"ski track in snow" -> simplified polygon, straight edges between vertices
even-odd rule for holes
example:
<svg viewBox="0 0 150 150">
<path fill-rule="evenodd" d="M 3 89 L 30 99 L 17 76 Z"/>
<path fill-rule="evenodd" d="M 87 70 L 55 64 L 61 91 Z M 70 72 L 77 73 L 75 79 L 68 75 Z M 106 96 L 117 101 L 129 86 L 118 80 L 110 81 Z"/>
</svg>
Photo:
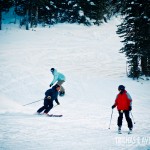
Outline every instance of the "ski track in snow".
<svg viewBox="0 0 150 150">
<path fill-rule="evenodd" d="M 107 24 L 97 27 L 88 27 L 75 25 L 61 24 L 48 29 L 37 28 L 36 31 L 12 30 L 10 27 L 8 30 L 0 31 L 0 63 L 0 99 L 1 103 L 0 110 L 0 150 L 18 150 L 22 149 L 31 150 L 71 150 L 119 150 L 150 150 L 150 145 L 149 102 L 150 94 L 148 90 L 150 86 L 149 81 L 138 80 L 139 82 L 126 78 L 126 60 L 123 54 L 117 52 L 122 46 L 121 41 L 115 33 L 116 29 L 115 25 L 120 22 L 116 19 Z M 66 95 L 59 98 L 61 105 L 54 108 L 50 113 L 57 114 L 63 114 L 63 118 L 51 118 L 33 115 L 38 108 L 42 106 L 43 101 L 38 102 L 24 107 L 22 105 L 44 98 L 44 92 L 47 90 L 52 77 L 49 70 L 51 67 L 55 67 L 66 75 L 67 80 L 64 84 L 66 91 Z M 131 95 L 133 99 L 133 114 L 135 123 L 133 133 L 130 135 L 127 134 L 128 130 L 125 119 L 123 123 L 123 134 L 117 135 L 117 127 L 116 123 L 118 114 L 114 108 L 112 121 L 110 130 L 108 129 L 111 113 L 111 107 L 114 102 L 117 92 L 117 88 L 119 84 L 124 84 Z"/>
</svg>

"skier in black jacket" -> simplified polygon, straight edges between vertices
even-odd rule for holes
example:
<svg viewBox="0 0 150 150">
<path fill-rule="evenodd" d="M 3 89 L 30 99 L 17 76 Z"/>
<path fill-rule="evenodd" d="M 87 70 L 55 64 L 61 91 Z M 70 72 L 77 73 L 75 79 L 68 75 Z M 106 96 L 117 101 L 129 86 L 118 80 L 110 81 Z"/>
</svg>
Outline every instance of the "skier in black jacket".
<svg viewBox="0 0 150 150">
<path fill-rule="evenodd" d="M 60 86 L 56 84 L 55 86 L 54 86 L 50 89 L 45 92 L 44 105 L 45 106 L 43 106 L 37 110 L 38 115 L 39 114 L 43 111 L 44 111 L 44 114 L 47 115 L 48 115 L 48 113 L 53 107 L 53 100 L 54 102 L 54 99 L 58 106 L 60 104 L 57 97 L 58 97 L 58 93 L 60 89 Z"/>
</svg>

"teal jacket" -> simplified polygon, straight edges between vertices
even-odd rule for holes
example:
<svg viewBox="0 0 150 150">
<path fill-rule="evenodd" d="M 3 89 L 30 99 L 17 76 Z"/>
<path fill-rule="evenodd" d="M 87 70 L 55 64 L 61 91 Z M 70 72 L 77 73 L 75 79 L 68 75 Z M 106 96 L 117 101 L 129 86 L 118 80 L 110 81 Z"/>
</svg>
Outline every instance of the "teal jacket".
<svg viewBox="0 0 150 150">
<path fill-rule="evenodd" d="M 53 73 L 52 73 L 54 77 L 52 82 L 50 83 L 53 84 L 58 81 L 65 81 L 65 76 L 61 73 L 57 72 L 57 70 L 55 68 Z"/>
</svg>

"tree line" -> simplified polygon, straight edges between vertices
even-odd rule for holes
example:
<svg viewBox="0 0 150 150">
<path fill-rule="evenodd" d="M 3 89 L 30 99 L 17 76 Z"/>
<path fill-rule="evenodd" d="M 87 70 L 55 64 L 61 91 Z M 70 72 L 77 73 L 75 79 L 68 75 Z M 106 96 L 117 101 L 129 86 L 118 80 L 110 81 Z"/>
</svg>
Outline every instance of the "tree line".
<svg viewBox="0 0 150 150">
<path fill-rule="evenodd" d="M 7 11 L 10 9 L 8 8 L 14 7 L 14 13 L 22 18 L 20 22 L 20 25 L 26 25 L 26 29 L 29 30 L 29 28 L 36 27 L 39 23 L 43 25 L 50 25 L 50 26 L 58 23 L 62 23 L 66 22 L 71 23 L 75 23 L 89 25 L 93 24 L 100 25 L 104 20 L 106 21 L 108 17 L 108 11 L 110 6 L 108 0 L 0 0 L 0 14 L 2 14 L 2 12 Z M 0 20 L 2 20 L 1 16 Z M 1 23 L 0 26 L 2 25 Z"/>
<path fill-rule="evenodd" d="M 118 26 L 117 33 L 122 38 L 123 46 L 120 50 L 120 52 L 125 54 L 128 60 L 127 63 L 129 70 L 127 73 L 128 77 L 137 78 L 143 75 L 150 76 L 150 0 L 0 0 L 0 30 L 2 30 L 2 16 L 3 12 L 7 12 L 10 8 L 14 8 L 14 13 L 21 18 L 20 21 L 20 26 L 25 26 L 27 31 L 31 28 L 35 27 L 39 24 L 42 24 L 43 26 L 50 25 L 48 26 L 54 25 L 58 23 L 63 23 L 65 22 L 70 23 L 74 23 L 83 24 L 88 26 L 93 25 L 99 25 L 105 21 L 105 22 L 113 16 L 116 15 L 121 15 L 123 19 L 122 23 Z"/>
<path fill-rule="evenodd" d="M 129 69 L 128 76 L 134 78 L 138 78 L 143 75 L 147 76 L 146 77 L 150 76 L 150 0 L 126 0 L 122 1 L 116 0 L 116 4 L 118 9 L 117 11 L 119 11 L 123 17 L 123 22 L 119 25 L 118 26 L 117 34 L 124 38 L 123 39 L 124 46 L 121 48 L 120 52 L 125 53 L 126 56 L 128 60 L 127 65 L 128 63 Z"/>
</svg>

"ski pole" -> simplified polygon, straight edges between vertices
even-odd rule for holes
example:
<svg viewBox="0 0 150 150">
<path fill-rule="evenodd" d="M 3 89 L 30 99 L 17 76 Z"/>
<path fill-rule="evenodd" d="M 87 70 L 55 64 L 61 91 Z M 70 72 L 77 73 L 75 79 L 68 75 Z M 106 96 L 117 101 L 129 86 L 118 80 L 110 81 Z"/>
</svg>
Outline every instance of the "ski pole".
<svg viewBox="0 0 150 150">
<path fill-rule="evenodd" d="M 131 115 L 134 123 L 135 124 L 134 118 L 132 113 L 131 111 Z"/>
<path fill-rule="evenodd" d="M 22 106 L 24 106 L 32 104 L 42 100 L 45 100 L 43 99 L 39 100 L 26 104 Z"/>
<path fill-rule="evenodd" d="M 113 113 L 113 109 L 112 108 L 111 118 L 110 119 L 109 128 L 107 129 L 110 129 L 111 122 Z"/>
</svg>

